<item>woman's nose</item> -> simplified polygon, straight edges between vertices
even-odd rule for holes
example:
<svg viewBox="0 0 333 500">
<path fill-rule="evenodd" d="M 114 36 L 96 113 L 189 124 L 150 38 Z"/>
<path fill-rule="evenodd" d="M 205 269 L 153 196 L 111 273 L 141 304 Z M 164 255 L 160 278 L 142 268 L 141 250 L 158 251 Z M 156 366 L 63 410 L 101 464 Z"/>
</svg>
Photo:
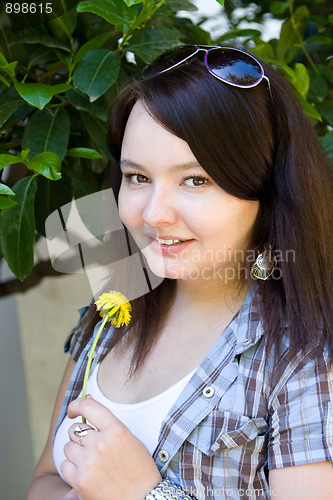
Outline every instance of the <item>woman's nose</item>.
<svg viewBox="0 0 333 500">
<path fill-rule="evenodd" d="M 142 216 L 145 223 L 152 227 L 166 226 L 174 224 L 177 219 L 177 212 L 174 198 L 169 189 L 161 187 L 156 187 L 151 193 L 144 208 Z"/>
</svg>

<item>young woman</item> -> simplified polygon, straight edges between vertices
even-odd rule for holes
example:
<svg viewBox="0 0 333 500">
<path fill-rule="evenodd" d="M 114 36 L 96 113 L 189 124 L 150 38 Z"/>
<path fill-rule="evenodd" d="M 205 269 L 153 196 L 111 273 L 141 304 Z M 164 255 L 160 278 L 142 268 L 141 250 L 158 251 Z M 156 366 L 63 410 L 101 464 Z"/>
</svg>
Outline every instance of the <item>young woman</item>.
<svg viewBox="0 0 333 500">
<path fill-rule="evenodd" d="M 149 271 L 164 279 L 160 285 L 132 302 L 132 320 L 128 328 L 106 330 L 97 350 L 97 364 L 89 380 L 87 399 L 78 397 L 98 315 L 93 304 L 83 318 L 72 343 L 71 356 L 57 398 L 48 442 L 36 469 L 27 499 L 78 499 L 88 500 L 189 498 L 206 499 L 225 498 L 333 498 L 333 331 L 332 171 L 314 132 L 287 83 L 273 69 L 237 48 L 184 46 L 163 55 L 146 72 L 144 78 L 127 85 L 110 122 L 109 145 L 116 162 L 110 176 L 118 202 L 120 218 L 142 252 Z"/>
</svg>

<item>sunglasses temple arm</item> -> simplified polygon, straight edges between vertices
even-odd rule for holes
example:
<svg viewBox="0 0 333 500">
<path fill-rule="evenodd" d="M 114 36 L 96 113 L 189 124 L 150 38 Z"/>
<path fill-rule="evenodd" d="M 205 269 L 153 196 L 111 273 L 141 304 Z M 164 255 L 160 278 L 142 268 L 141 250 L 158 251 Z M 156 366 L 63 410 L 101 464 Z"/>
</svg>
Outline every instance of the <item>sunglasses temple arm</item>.
<svg viewBox="0 0 333 500">
<path fill-rule="evenodd" d="M 267 82 L 268 89 L 271 97 L 272 99 L 272 101 L 274 101 L 273 96 L 271 91 L 271 87 L 269 78 L 265 75 L 262 75 L 262 78 L 266 80 Z"/>
</svg>

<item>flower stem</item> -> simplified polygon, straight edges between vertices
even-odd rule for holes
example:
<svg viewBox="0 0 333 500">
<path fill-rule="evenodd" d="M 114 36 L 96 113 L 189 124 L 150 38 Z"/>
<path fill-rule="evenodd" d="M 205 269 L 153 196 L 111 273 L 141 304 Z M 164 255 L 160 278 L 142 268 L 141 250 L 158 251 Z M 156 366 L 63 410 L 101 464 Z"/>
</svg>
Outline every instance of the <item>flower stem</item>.
<svg viewBox="0 0 333 500">
<path fill-rule="evenodd" d="M 105 325 L 108 320 L 108 315 L 106 315 L 103 319 L 90 350 L 88 358 L 87 366 L 86 366 L 84 378 L 82 392 L 82 397 L 86 397 L 87 384 L 91 365 L 93 356 L 96 346 L 98 340 L 103 329 Z M 86 419 L 82 416 L 82 423 L 86 423 Z"/>
</svg>

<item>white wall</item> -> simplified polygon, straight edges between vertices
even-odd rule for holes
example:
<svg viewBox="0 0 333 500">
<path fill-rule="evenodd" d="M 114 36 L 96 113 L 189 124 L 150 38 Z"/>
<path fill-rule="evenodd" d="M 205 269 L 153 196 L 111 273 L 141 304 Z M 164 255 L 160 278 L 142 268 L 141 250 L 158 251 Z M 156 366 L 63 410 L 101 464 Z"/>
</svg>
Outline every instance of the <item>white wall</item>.
<svg viewBox="0 0 333 500">
<path fill-rule="evenodd" d="M 46 279 L 38 286 L 21 295 L 0 299 L 0 484 L 1 498 L 8 500 L 25 500 L 27 491 L 34 468 L 44 446 L 48 432 L 51 415 L 57 391 L 68 356 L 63 354 L 63 344 L 69 332 L 76 323 L 79 317 L 77 310 L 90 302 L 92 294 L 85 275 L 65 275 L 59 278 Z M 2 281 L 12 276 L 4 264 L 1 269 Z"/>
<path fill-rule="evenodd" d="M 24 499 L 27 485 L 32 473 L 34 463 L 32 438 L 30 430 L 27 398 L 18 319 L 17 302 L 15 297 L 11 297 L 0 299 L 0 451 L 0 485 L 1 497 L 7 500 L 19 500 Z M 2 265 L 1 274 L 4 278 L 11 276 L 6 267 Z"/>
<path fill-rule="evenodd" d="M 51 415 L 57 391 L 68 357 L 63 352 L 63 344 L 68 334 L 75 325 L 79 317 L 78 309 L 90 303 L 92 293 L 85 275 L 73 275 L 44 279 L 40 285 L 17 297 L 21 342 L 24 361 L 31 431 L 33 443 L 34 458 L 35 462 L 43 449 L 48 432 Z"/>
</svg>

